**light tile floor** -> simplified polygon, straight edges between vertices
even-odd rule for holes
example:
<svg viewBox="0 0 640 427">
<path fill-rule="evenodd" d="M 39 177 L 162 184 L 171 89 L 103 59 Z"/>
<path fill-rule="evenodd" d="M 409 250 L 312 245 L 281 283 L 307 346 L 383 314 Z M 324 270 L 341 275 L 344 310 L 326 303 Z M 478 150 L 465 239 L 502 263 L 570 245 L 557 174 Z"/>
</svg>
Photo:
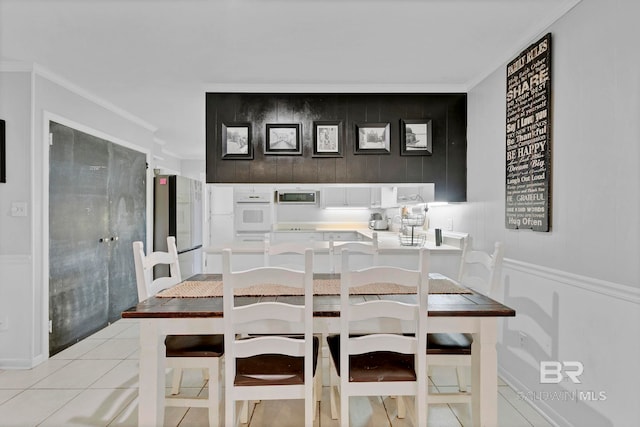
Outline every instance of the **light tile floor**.
<svg viewBox="0 0 640 427">
<path fill-rule="evenodd" d="M 122 319 L 29 370 L 0 370 L 0 425 L 7 427 L 43 426 L 137 426 L 138 348 L 138 323 L 132 319 Z M 351 398 L 351 425 L 355 427 L 407 427 L 412 425 L 409 418 L 402 420 L 397 418 L 395 400 L 390 398 L 373 397 L 369 398 Z M 534 426 L 539 427 L 551 425 L 508 386 L 499 379 L 498 414 L 500 427 Z M 303 418 L 303 407 L 299 401 L 263 401 L 253 407 L 248 427 L 297 427 Z M 428 422 L 431 427 L 471 427 L 469 404 L 440 404 L 429 406 Z M 167 408 L 165 414 L 165 426 L 208 426 L 207 410 L 202 408 Z M 434 368 L 431 386 L 441 391 L 453 391 L 456 383 L 455 370 Z M 199 370 L 185 371 L 182 392 L 191 396 L 207 392 Z M 320 411 L 315 423 L 317 427 L 338 426 L 338 422 L 330 419 L 328 387 L 324 387 Z M 172 380 L 168 374 L 167 385 Z"/>
</svg>

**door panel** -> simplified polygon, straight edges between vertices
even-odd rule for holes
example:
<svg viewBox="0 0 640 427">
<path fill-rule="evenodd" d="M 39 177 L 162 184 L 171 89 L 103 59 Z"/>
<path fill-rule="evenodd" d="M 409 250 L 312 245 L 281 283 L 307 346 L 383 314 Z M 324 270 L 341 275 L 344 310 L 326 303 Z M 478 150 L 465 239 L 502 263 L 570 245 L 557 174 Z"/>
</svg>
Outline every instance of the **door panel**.
<svg viewBox="0 0 640 427">
<path fill-rule="evenodd" d="M 135 240 L 146 241 L 146 158 L 144 154 L 120 146 L 100 138 L 51 122 L 50 131 L 53 135 L 53 144 L 50 148 L 49 247 L 49 314 L 52 326 L 49 342 L 50 355 L 55 354 L 120 317 L 120 312 L 137 302 L 137 295 L 131 243 Z"/>
<path fill-rule="evenodd" d="M 109 243 L 110 254 L 109 261 L 109 307 L 108 318 L 109 322 L 119 319 L 123 310 L 137 303 L 138 299 L 132 245 L 134 241 L 146 242 L 146 155 L 118 145 L 111 144 L 112 151 L 110 160 L 108 193 L 109 197 L 109 224 L 110 236 L 117 239 Z"/>
<path fill-rule="evenodd" d="M 50 148 L 49 261 L 50 267 L 49 282 L 50 304 L 50 318 L 52 322 L 52 332 L 50 336 L 50 353 L 54 354 L 104 326 L 107 320 L 108 294 L 108 247 L 98 241 L 108 235 L 108 201 L 106 192 L 109 159 L 108 146 L 89 136 L 53 123 L 49 130 L 53 133 L 54 145 Z"/>
</svg>

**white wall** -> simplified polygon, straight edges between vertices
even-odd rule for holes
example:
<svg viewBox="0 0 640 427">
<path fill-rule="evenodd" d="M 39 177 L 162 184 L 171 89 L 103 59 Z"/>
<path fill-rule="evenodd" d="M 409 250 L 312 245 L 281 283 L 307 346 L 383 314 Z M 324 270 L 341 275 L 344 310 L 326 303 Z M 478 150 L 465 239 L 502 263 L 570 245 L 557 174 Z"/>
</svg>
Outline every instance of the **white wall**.
<svg viewBox="0 0 640 427">
<path fill-rule="evenodd" d="M 6 121 L 6 151 L 7 183 L 0 183 L 0 255 L 27 255 L 30 251 L 30 224 L 29 217 L 10 217 L 11 201 L 29 201 L 30 196 L 29 179 L 30 169 L 24 166 L 25 160 L 29 158 L 30 146 L 31 79 L 29 72 L 6 72 L 0 74 L 0 118 Z"/>
<path fill-rule="evenodd" d="M 496 239 L 506 243 L 501 299 L 517 310 L 516 318 L 505 321 L 499 352 L 501 373 L 559 425 L 593 426 L 630 425 L 640 418 L 636 389 L 640 376 L 637 363 L 640 358 L 640 230 L 640 120 L 640 51 L 637 44 L 640 34 L 636 20 L 640 13 L 640 3 L 626 0 L 584 0 L 547 30 L 552 33 L 552 115 L 552 231 L 547 233 L 504 229 L 506 63 L 469 92 L 468 119 L 468 204 L 432 209 L 432 221 L 442 222 L 444 217 L 454 217 L 454 229 L 471 233 L 476 247 L 489 250 Z M 579 361 L 585 365 L 581 385 L 566 381 L 558 385 L 539 384 L 539 364 L 540 360 Z M 584 391 L 605 392 L 607 399 L 603 401 L 560 401 L 530 393 L 543 391 Z M 520 345 L 520 332 L 526 334 L 524 345 Z"/>
<path fill-rule="evenodd" d="M 30 65 L 0 64 L 0 117 L 6 120 L 7 136 L 7 184 L 0 184 L 0 316 L 0 322 L 8 327 L 0 332 L 0 368 L 31 367 L 46 359 L 48 352 L 48 190 L 48 153 L 46 119 L 53 119 L 78 129 L 146 153 L 149 163 L 149 177 L 155 164 L 153 154 L 159 148 L 154 142 L 153 128 L 145 123 L 39 67 Z M 28 205 L 28 217 L 10 217 L 10 201 L 26 201 Z M 152 221 L 152 205 L 148 202 L 147 215 L 147 235 L 150 243 Z M 151 200 L 151 180 L 149 180 L 147 200 Z M 171 159 L 173 163 L 179 165 L 179 160 Z"/>
<path fill-rule="evenodd" d="M 10 213 L 12 201 L 29 202 L 31 197 L 30 181 L 30 169 L 27 165 L 30 153 L 31 133 L 31 74 L 23 70 L 11 72 L 0 72 L 0 117 L 6 121 L 6 151 L 7 183 L 0 183 L 0 321 L 3 326 L 0 330 L 0 365 L 23 366 L 30 366 L 31 336 L 27 336 L 33 328 L 32 309 L 33 290 L 31 276 L 32 267 L 31 246 L 31 207 L 29 203 L 28 217 L 12 217 Z"/>
</svg>

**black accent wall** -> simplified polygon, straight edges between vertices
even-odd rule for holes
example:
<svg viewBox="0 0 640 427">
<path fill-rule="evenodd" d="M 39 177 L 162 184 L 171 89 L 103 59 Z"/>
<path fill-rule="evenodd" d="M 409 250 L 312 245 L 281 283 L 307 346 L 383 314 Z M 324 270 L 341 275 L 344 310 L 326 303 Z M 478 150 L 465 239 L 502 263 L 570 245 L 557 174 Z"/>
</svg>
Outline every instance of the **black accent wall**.
<svg viewBox="0 0 640 427">
<path fill-rule="evenodd" d="M 434 94 L 368 94 L 236 93 L 206 93 L 206 174 L 208 183 L 411 183 L 415 182 L 434 183 L 436 200 L 455 202 L 466 201 L 466 137 L 467 97 L 465 93 Z M 264 155 L 265 131 L 267 123 L 302 123 L 302 156 Z M 400 156 L 400 123 L 402 119 L 432 119 L 433 154 L 429 156 Z M 221 136 L 222 122 L 250 122 L 254 155 L 252 160 L 222 159 Z M 344 137 L 343 158 L 313 158 L 313 121 L 339 120 L 343 121 Z M 362 123 L 390 123 L 390 154 L 354 154 L 356 135 L 355 124 Z"/>
</svg>

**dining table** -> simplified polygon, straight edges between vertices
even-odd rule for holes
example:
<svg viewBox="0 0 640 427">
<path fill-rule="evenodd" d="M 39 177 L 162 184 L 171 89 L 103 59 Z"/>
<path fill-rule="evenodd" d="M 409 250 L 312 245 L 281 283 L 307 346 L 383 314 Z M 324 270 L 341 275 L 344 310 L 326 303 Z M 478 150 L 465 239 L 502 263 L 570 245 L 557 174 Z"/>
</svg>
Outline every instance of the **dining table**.
<svg viewBox="0 0 640 427">
<path fill-rule="evenodd" d="M 138 319 L 140 328 L 138 422 L 139 426 L 153 426 L 164 425 L 165 376 L 165 336 L 170 335 L 207 334 L 224 334 L 223 306 L 220 274 L 197 274 L 167 290 L 140 302 L 122 313 L 123 318 Z M 498 393 L 497 374 L 497 354 L 498 318 L 516 316 L 515 310 L 476 291 L 461 286 L 451 279 L 437 274 L 430 281 L 427 328 L 429 333 L 470 333 L 473 337 L 471 352 L 471 417 L 473 426 L 496 426 Z M 323 334 L 340 333 L 340 297 L 336 288 L 328 285 L 339 283 L 339 274 L 315 273 L 313 284 L 323 282 L 321 291 L 314 295 L 314 333 Z M 270 293 L 263 290 L 253 294 L 235 295 L 235 305 L 260 301 L 279 301 L 293 303 L 300 300 L 300 296 Z M 395 299 L 408 300 L 416 296 L 388 290 L 383 287 L 350 296 L 355 300 Z M 458 286 L 453 288 L 445 286 L 439 292 L 435 282 L 448 282 Z M 277 333 L 277 331 L 267 328 L 255 333 Z M 218 291 L 209 290 L 214 285 L 218 285 Z"/>
</svg>

